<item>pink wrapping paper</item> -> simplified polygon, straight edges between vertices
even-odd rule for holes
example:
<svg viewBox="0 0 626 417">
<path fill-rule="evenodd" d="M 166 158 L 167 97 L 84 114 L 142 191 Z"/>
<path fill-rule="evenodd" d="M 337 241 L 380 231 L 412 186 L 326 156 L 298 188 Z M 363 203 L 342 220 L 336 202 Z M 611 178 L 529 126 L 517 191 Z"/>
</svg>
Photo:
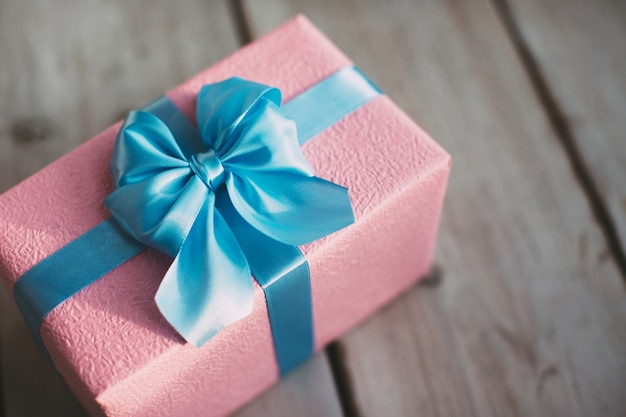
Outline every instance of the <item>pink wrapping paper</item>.
<svg viewBox="0 0 626 417">
<path fill-rule="evenodd" d="M 153 250 L 146 250 L 56 308 L 41 325 L 42 336 L 54 364 L 76 395 L 93 415 L 122 416 L 191 416 L 224 415 L 236 409 L 279 379 L 263 292 L 256 284 L 254 313 L 226 329 L 200 349 L 185 343 L 160 315 L 152 298 L 171 259 Z M 301 248 L 310 264 L 317 351 L 429 272 L 437 229 L 451 158 L 385 96 L 381 95 L 308 142 L 302 149 L 317 175 L 349 188 L 357 220 L 354 225 Z M 0 196 L 0 275 L 10 293 L 16 280 L 32 266 L 111 215 L 101 203 L 113 188 L 108 167 L 119 123 Z M 298 17 L 167 93 L 168 97 L 193 120 L 194 98 L 202 85 L 236 75 L 280 88 L 286 101 L 351 62 L 304 17 Z"/>
</svg>

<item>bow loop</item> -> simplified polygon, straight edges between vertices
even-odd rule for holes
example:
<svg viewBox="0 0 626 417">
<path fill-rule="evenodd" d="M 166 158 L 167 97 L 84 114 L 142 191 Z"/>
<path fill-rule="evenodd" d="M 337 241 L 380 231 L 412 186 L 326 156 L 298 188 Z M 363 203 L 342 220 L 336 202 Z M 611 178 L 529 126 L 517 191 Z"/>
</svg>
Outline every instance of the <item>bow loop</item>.
<svg viewBox="0 0 626 417">
<path fill-rule="evenodd" d="M 199 130 L 205 146 L 214 148 L 219 156 L 226 154 L 237 142 L 237 136 L 232 134 L 242 119 L 247 116 L 248 111 L 260 100 L 267 100 L 279 107 L 281 100 L 281 94 L 278 89 L 239 78 L 234 77 L 218 83 L 210 84 L 203 86 L 198 94 L 196 112 Z"/>
<path fill-rule="evenodd" d="M 250 268 L 238 240 L 226 219 L 240 218 L 263 235 L 287 245 L 303 245 L 346 226 L 354 221 L 349 198 L 345 188 L 316 177 L 300 150 L 295 123 L 283 115 L 280 109 L 281 94 L 277 89 L 237 78 L 205 86 L 200 91 L 197 104 L 197 121 L 202 143 L 201 151 L 184 152 L 192 139 L 195 150 L 199 140 L 180 136 L 179 132 L 151 113 L 139 111 L 129 113 L 118 136 L 111 165 L 116 189 L 104 202 L 125 231 L 142 242 L 175 258 L 157 292 L 156 301 L 162 313 L 185 339 L 200 346 L 222 328 L 250 314 L 253 299 Z M 230 204 L 216 204 L 219 198 L 227 199 Z M 220 213 L 226 207 L 236 213 Z"/>
<path fill-rule="evenodd" d="M 127 185 L 141 182 L 170 169 L 177 168 L 183 168 L 187 165 L 185 157 L 172 133 L 164 122 L 152 114 L 144 111 L 130 111 L 126 118 L 122 129 L 118 135 L 115 150 L 115 156 L 110 164 L 116 188 L 123 187 Z"/>
</svg>

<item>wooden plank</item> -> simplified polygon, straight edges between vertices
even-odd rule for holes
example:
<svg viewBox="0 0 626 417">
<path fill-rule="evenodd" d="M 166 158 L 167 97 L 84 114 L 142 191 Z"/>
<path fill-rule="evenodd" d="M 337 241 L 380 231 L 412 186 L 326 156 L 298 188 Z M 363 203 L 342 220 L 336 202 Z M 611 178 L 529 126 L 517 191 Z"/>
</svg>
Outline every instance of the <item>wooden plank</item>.
<svg viewBox="0 0 626 417">
<path fill-rule="evenodd" d="M 254 417 L 259 416 L 286 417 L 295 416 L 328 417 L 342 416 L 342 410 L 335 389 L 326 355 L 322 353 L 316 356 L 289 374 L 279 383 L 253 402 L 234 414 L 232 417 Z"/>
<path fill-rule="evenodd" d="M 122 117 L 127 110 L 142 105 L 238 47 L 230 22 L 227 9 L 221 2 L 208 5 L 200 1 L 186 1 L 176 5 L 162 0 L 159 5 L 149 0 L 126 6 L 122 3 L 94 1 L 80 2 L 65 1 L 52 3 L 44 1 L 31 2 L 3 1 L 0 5 L 0 100 L 3 110 L 0 120 L 0 190 L 4 190 L 70 150 Z M 55 415 L 78 416 L 85 413 L 54 370 L 37 349 L 14 305 L 3 291 L 1 318 L 2 367 L 6 417 L 29 415 Z M 206 21 L 195 16 L 205 16 Z"/>
<path fill-rule="evenodd" d="M 156 3 L 146 0 L 126 5 L 115 2 L 92 0 L 76 3 L 70 0 L 59 1 L 54 4 L 41 0 L 26 2 L 3 0 L 0 4 L 0 51 L 2 70 L 0 74 L 0 95 L 3 106 L 0 136 L 0 170 L 0 190 L 4 190 L 75 147 L 122 117 L 128 110 L 143 105 L 238 47 L 228 10 L 222 1 L 209 3 L 197 0 L 186 0 L 179 4 L 163 1 Z"/>
<path fill-rule="evenodd" d="M 435 290 L 414 289 L 339 342 L 357 415 L 394 415 L 447 416 L 456 415 L 500 416 L 505 415 L 583 416 L 587 415 L 622 416 L 626 410 L 626 347 L 624 286 L 601 230 L 594 220 L 586 197 L 575 179 L 569 161 L 551 127 L 498 15 L 489 1 L 456 2 L 408 1 L 325 1 L 315 2 L 277 0 L 245 3 L 253 34 L 261 33 L 294 13 L 304 12 L 392 97 L 453 155 L 453 171 L 444 212 L 438 258 L 445 272 L 444 284 Z M 608 112 L 624 110 L 607 102 Z"/>
<path fill-rule="evenodd" d="M 15 305 L 3 289 L 0 293 L 0 341 L 2 345 L 2 368 L 4 407 L 5 417 L 29 416 L 41 416 L 46 415 L 75 417 L 87 415 L 55 370 L 34 344 L 31 335 L 25 327 Z"/>
<path fill-rule="evenodd" d="M 602 203 L 607 207 L 611 217 L 610 221 L 617 229 L 617 238 L 623 252 L 626 241 L 626 170 L 626 41 L 626 2 L 603 0 L 591 2 L 581 0 L 571 1 L 565 4 L 554 1 L 513 1 L 503 4 L 504 11 L 511 13 L 522 41 L 529 49 L 531 59 L 550 89 L 547 101 L 554 101 L 557 123 L 562 122 L 568 125 L 561 133 L 566 141 L 570 141 L 574 152 L 578 151 L 582 162 L 593 180 Z M 626 259 L 622 259 L 622 268 L 626 268 Z"/>
<path fill-rule="evenodd" d="M 91 1 L 25 2 L 0 0 L 0 101 L 3 105 L 0 117 L 0 192 L 6 189 L 73 148 L 123 116 L 128 110 L 142 105 L 239 47 L 230 9 L 225 2 L 207 2 L 198 0 L 121 2 Z M 3 398 L 5 417 L 50 415 L 81 416 L 85 413 L 53 369 L 36 348 L 14 305 L 4 290 L 0 290 L 0 344 Z M 291 415 L 294 409 L 301 415 L 339 416 L 341 412 L 326 358 L 318 357 L 243 411 L 240 415 Z"/>
</svg>

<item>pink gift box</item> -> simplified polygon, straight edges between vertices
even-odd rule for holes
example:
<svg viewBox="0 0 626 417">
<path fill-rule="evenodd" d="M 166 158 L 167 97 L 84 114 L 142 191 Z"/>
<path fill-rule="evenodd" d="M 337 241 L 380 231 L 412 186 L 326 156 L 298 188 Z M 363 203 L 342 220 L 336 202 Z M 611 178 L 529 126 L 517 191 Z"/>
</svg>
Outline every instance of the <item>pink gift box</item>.
<svg viewBox="0 0 626 417">
<path fill-rule="evenodd" d="M 188 416 L 227 415 L 280 379 L 278 370 L 263 292 L 256 283 L 254 313 L 224 330 L 199 349 L 185 342 L 160 315 L 153 298 L 160 280 L 172 259 L 150 248 L 120 266 L 54 309 L 41 324 L 41 336 L 54 364 L 78 398 L 93 415 L 122 416 Z M 305 144 L 302 150 L 318 176 L 348 187 L 357 222 L 345 229 L 303 247 L 311 272 L 315 342 L 317 352 L 426 274 L 430 270 L 441 208 L 450 167 L 450 156 L 384 95 L 372 100 Z M 0 275 L 10 294 L 17 279 L 43 259 L 111 216 L 102 203 L 113 188 L 109 165 L 119 123 L 0 196 Z M 340 69 L 352 63 L 304 17 L 298 17 L 167 93 L 176 106 L 193 120 L 194 98 L 202 85 L 237 76 L 280 88 L 285 102 Z"/>
</svg>

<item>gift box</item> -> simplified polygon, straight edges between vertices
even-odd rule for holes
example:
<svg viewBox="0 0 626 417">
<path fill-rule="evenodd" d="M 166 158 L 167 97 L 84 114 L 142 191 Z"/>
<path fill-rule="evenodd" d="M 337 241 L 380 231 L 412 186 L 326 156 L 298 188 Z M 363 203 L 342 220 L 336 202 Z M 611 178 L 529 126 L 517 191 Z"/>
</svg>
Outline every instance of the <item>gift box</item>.
<svg viewBox="0 0 626 417">
<path fill-rule="evenodd" d="M 287 342 L 280 347 L 275 323 L 286 320 L 282 305 L 294 304 L 290 291 L 278 288 L 270 300 L 257 280 L 252 280 L 252 312 L 198 343 L 188 343 L 166 318 L 154 300 L 163 277 L 170 271 L 174 256 L 123 237 L 138 252 L 108 266 L 104 272 L 59 298 L 56 286 L 67 286 L 67 276 L 79 281 L 117 250 L 118 242 L 101 236 L 91 246 L 91 258 L 74 251 L 75 243 L 111 220 L 111 212 L 104 202 L 114 192 L 117 180 L 110 167 L 122 123 L 118 123 L 0 196 L 0 273 L 7 290 L 14 296 L 55 367 L 91 414 L 113 416 L 227 415 L 279 380 L 282 375 L 304 360 L 298 347 Z M 311 318 L 310 333 L 295 337 L 296 342 L 306 339 L 304 351 L 318 351 L 427 274 L 431 266 L 441 208 L 450 167 L 450 156 L 362 75 L 342 53 L 304 17 L 298 17 L 165 94 L 167 102 L 195 124 L 199 93 L 203 87 L 235 76 L 279 89 L 286 107 L 300 98 L 300 113 L 307 113 L 305 122 L 297 125 L 298 135 L 310 136 L 301 150 L 317 177 L 347 188 L 354 215 L 354 223 L 298 248 L 306 260 L 310 302 L 297 302 L 294 308 L 307 309 Z M 345 83 L 357 83 L 357 103 L 341 109 Z M 47 266 L 28 290 L 22 283 L 43 265 Z M 46 309 L 37 298 L 58 298 Z M 51 258 L 64 254 L 56 268 L 49 268 Z M 297 322 L 292 328 L 297 334 L 302 326 Z M 336 112 L 329 120 L 326 111 Z"/>
</svg>

